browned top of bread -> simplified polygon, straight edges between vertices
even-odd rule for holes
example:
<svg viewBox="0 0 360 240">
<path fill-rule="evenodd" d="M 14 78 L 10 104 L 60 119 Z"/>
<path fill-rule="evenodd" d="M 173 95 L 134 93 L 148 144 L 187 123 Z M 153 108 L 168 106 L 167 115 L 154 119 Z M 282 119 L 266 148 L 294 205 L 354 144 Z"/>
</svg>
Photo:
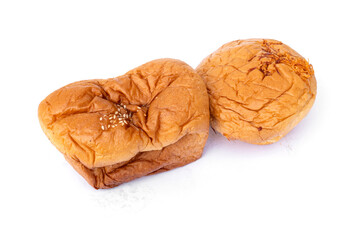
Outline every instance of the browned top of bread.
<svg viewBox="0 0 360 240">
<path fill-rule="evenodd" d="M 40 103 L 38 113 L 41 127 L 52 143 L 65 155 L 78 160 L 88 168 L 103 167 L 127 161 L 140 152 L 159 150 L 176 142 L 188 133 L 203 133 L 208 131 L 209 121 L 208 98 L 205 85 L 201 78 L 190 66 L 178 60 L 168 59 L 158 59 L 150 62 L 136 68 L 121 76 L 114 78 L 79 81 L 68 85 L 53 92 Z"/>
<path fill-rule="evenodd" d="M 288 46 L 276 40 L 264 39 L 249 39 L 230 42 L 221 47 L 202 61 L 196 70 L 202 76 L 206 83 L 210 97 L 211 121 L 213 127 L 229 139 L 239 139 L 250 143 L 265 144 L 277 141 L 287 133 L 304 117 L 311 107 L 314 101 L 316 93 L 316 82 L 312 66 L 299 54 Z"/>
</svg>

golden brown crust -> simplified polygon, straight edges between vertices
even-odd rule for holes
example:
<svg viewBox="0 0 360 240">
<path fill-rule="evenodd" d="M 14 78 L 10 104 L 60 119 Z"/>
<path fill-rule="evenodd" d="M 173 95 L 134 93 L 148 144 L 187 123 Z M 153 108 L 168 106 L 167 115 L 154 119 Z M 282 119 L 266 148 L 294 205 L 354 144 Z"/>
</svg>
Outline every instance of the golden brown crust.
<svg viewBox="0 0 360 240">
<path fill-rule="evenodd" d="M 89 80 L 72 83 L 52 93 L 40 103 L 38 112 L 41 126 L 45 133 L 53 144 L 64 154 L 71 165 L 95 188 L 106 188 L 118 185 L 129 180 L 171 167 L 185 164 L 199 158 L 208 135 L 209 120 L 208 99 L 205 85 L 199 75 L 188 65 L 178 60 L 168 59 L 159 59 L 140 66 L 119 77 L 102 80 Z M 194 148 L 189 148 L 182 158 L 175 154 L 177 148 L 181 149 L 192 143 Z"/>
<path fill-rule="evenodd" d="M 138 153 L 135 157 L 125 162 L 104 167 L 90 169 L 81 164 L 79 160 L 65 156 L 66 160 L 72 165 L 77 172 L 83 176 L 90 185 L 97 189 L 111 188 L 140 177 L 159 173 L 183 166 L 200 158 L 207 139 L 208 133 L 202 133 L 200 134 L 188 134 L 175 143 L 163 148 L 162 150 L 158 150 Z"/>
<path fill-rule="evenodd" d="M 260 39 L 248 39 L 235 41 L 225 44 L 216 51 L 202 61 L 196 70 L 203 78 L 207 86 L 210 99 L 211 121 L 212 127 L 229 139 L 236 139 L 255 144 L 269 144 L 277 141 L 287 134 L 308 112 L 313 104 L 316 94 L 316 81 L 312 67 L 302 56 L 286 45 L 276 40 Z"/>
</svg>

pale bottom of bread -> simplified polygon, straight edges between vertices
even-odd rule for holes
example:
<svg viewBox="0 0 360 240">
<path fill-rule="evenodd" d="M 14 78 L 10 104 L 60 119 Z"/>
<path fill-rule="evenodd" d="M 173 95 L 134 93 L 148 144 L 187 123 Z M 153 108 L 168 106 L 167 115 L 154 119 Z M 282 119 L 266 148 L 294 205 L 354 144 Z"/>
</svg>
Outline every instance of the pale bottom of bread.
<svg viewBox="0 0 360 240">
<path fill-rule="evenodd" d="M 65 159 L 69 162 L 78 173 L 83 176 L 90 185 L 97 189 L 102 189 L 111 188 L 143 176 L 159 173 L 183 166 L 192 162 L 201 157 L 208 135 L 208 133 L 200 133 L 198 134 L 188 134 L 175 143 L 156 151 L 142 152 L 137 155 L 128 161 L 108 166 L 90 169 L 85 166 L 77 159 L 65 155 Z"/>
</svg>

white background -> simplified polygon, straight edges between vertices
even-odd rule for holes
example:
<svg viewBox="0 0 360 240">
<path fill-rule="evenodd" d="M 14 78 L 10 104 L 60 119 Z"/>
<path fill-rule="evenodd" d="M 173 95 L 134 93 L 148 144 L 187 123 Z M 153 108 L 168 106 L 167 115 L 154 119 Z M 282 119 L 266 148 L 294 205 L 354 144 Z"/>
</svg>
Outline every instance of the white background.
<svg viewBox="0 0 360 240">
<path fill-rule="evenodd" d="M 0 0 L 0 52 L 1 156 L 0 239 L 244 239 L 347 239 L 360 239 L 360 218 L 359 95 L 360 81 L 359 8 L 354 1 L 161 1 L 6 1 Z M 202 158 L 187 166 L 168 172 L 139 179 L 110 190 L 94 190 L 71 167 L 51 144 L 40 129 L 37 117 L 37 105 L 52 91 L 77 80 L 115 77 L 150 60 L 167 57 L 181 59 L 195 68 L 200 61 L 223 44 L 230 41 L 255 37 L 277 39 L 291 46 L 313 64 L 318 84 L 318 96 L 310 113 L 295 129 L 279 142 L 266 146 L 257 146 L 235 141 L 230 142 L 220 135 L 211 133 Z"/>
</svg>

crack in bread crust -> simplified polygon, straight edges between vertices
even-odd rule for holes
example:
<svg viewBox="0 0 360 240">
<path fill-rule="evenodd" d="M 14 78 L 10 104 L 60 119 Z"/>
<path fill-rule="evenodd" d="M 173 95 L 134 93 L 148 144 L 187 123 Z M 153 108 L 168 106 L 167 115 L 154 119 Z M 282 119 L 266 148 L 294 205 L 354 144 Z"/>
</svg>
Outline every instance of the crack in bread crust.
<svg viewBox="0 0 360 240">
<path fill-rule="evenodd" d="M 316 81 L 313 68 L 302 56 L 286 45 L 276 40 L 258 39 L 251 39 L 247 40 L 238 40 L 225 44 L 202 61 L 196 69 L 205 81 L 210 99 L 211 121 L 212 127 L 229 139 L 237 139 L 256 144 L 266 144 L 278 140 L 285 135 L 305 116 L 303 112 L 308 112 L 314 101 L 316 94 Z"/>
</svg>

